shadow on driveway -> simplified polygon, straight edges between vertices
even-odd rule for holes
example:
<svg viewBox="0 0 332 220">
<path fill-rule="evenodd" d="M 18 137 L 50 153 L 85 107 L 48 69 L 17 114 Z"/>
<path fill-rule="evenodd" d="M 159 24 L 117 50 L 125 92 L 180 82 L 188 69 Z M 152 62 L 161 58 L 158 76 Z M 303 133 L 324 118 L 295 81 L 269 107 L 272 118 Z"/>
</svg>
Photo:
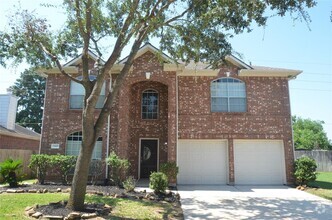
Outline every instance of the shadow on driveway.
<svg viewBox="0 0 332 220">
<path fill-rule="evenodd" d="M 332 219 L 332 202 L 304 192 L 291 188 L 283 186 L 218 186 L 214 185 L 210 186 L 189 186 L 179 185 L 178 190 L 181 196 L 181 201 L 185 219 L 323 219 L 325 220 Z"/>
</svg>

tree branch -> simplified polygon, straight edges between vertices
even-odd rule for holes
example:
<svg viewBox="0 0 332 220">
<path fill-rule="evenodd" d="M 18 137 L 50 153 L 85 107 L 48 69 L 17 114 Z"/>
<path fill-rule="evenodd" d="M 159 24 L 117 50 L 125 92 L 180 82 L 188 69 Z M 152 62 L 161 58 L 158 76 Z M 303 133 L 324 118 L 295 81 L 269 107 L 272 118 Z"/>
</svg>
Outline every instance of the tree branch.
<svg viewBox="0 0 332 220">
<path fill-rule="evenodd" d="M 48 50 L 47 50 L 45 46 L 40 42 L 41 43 L 39 43 L 42 49 L 47 55 L 48 56 L 56 63 L 56 65 L 62 74 L 68 77 L 73 81 L 78 82 L 76 83 L 82 84 L 82 81 L 77 79 L 71 75 L 66 72 L 65 71 L 60 63 L 59 59 L 53 54 Z"/>
<path fill-rule="evenodd" d="M 112 93 L 108 94 L 102 110 L 96 122 L 94 127 L 97 135 L 98 134 L 102 131 L 102 126 L 105 122 L 111 110 L 112 104 L 116 98 L 118 94 L 123 81 L 124 81 L 129 72 L 130 69 L 133 63 L 135 57 L 144 39 L 145 39 L 149 32 L 149 29 L 150 28 L 146 27 L 140 31 L 133 45 L 130 53 L 125 64 L 120 73 L 116 78 L 116 82 L 113 87 Z"/>
</svg>

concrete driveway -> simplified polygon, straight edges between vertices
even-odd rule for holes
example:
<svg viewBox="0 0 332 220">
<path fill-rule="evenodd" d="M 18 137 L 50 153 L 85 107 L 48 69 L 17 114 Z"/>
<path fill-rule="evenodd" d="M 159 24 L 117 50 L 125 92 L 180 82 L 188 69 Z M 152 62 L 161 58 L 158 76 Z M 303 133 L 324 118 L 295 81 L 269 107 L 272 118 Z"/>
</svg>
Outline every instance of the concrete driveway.
<svg viewBox="0 0 332 220">
<path fill-rule="evenodd" d="M 325 220 L 332 219 L 332 202 L 296 189 L 283 186 L 210 186 L 189 186 L 179 185 L 178 190 L 181 197 L 181 201 L 185 219 L 293 219 L 320 219 Z"/>
</svg>

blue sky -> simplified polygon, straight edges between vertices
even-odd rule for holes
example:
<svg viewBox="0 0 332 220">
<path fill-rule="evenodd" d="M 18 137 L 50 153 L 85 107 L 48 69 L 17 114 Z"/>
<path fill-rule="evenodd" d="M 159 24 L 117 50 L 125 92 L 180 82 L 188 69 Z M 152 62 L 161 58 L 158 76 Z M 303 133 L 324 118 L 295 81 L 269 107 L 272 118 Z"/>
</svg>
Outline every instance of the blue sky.
<svg viewBox="0 0 332 220">
<path fill-rule="evenodd" d="M 276 67 L 301 70 L 304 72 L 295 79 L 290 81 L 290 90 L 291 108 L 292 114 L 305 118 L 310 118 L 314 120 L 321 120 L 325 122 L 324 128 L 328 135 L 329 139 L 332 139 L 332 23 L 330 19 L 332 8 L 332 0 L 319 0 L 316 7 L 308 11 L 311 17 L 310 30 L 305 22 L 294 21 L 288 16 L 282 18 L 278 17 L 274 17 L 269 20 L 266 27 L 254 27 L 252 32 L 239 35 L 230 40 L 235 51 L 241 54 L 244 61 L 253 65 Z M 21 0 L 21 6 L 30 10 L 36 9 L 36 11 L 39 15 L 44 16 L 51 21 L 55 21 L 52 25 L 60 28 L 62 19 L 58 9 L 46 8 L 38 7 L 42 0 Z M 28 66 L 21 64 L 18 68 L 0 68 L 0 93 L 5 93 L 7 87 L 11 86 L 19 76 L 21 71 Z M 18 0 L 0 0 L 0 29 L 4 30 L 6 21 L 6 14 L 13 9 L 13 5 L 17 5 Z M 59 3 L 59 0 L 49 0 L 48 3 Z"/>
</svg>

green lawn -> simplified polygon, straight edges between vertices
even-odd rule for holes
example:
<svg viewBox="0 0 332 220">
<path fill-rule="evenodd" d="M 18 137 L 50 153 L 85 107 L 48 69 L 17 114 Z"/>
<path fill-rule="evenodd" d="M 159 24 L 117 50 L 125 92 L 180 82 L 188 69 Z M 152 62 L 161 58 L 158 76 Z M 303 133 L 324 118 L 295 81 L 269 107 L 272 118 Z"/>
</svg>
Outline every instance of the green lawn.
<svg viewBox="0 0 332 220">
<path fill-rule="evenodd" d="M 110 219 L 132 218 L 137 219 L 167 219 L 173 216 L 171 204 L 166 204 L 154 203 L 145 201 L 113 198 L 96 196 L 87 196 L 86 201 L 87 202 L 105 203 L 112 206 L 112 210 Z M 50 202 L 55 202 L 68 199 L 69 194 L 63 193 L 29 194 L 24 193 L 22 194 L 8 194 L 4 193 L 0 195 L 0 220 L 5 219 L 27 219 L 24 215 L 24 209 L 28 206 L 32 206 L 36 204 L 46 204 Z"/>
<path fill-rule="evenodd" d="M 317 177 L 316 181 L 311 182 L 307 185 L 312 188 L 310 188 L 306 189 L 306 191 L 313 194 L 327 199 L 332 200 L 332 172 L 319 172 L 317 175 Z"/>
</svg>

